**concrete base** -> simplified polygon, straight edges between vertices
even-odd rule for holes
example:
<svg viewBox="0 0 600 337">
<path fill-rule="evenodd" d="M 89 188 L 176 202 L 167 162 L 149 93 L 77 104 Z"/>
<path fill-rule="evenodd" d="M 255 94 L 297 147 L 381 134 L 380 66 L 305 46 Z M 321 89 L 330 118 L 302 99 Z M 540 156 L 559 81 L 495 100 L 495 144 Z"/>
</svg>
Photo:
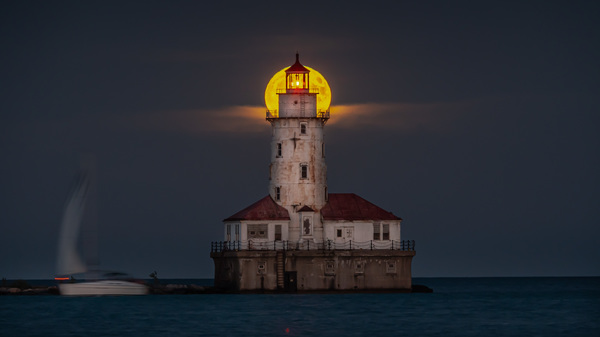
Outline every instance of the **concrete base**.
<svg viewBox="0 0 600 337">
<path fill-rule="evenodd" d="M 379 291 L 383 290 L 410 291 L 412 285 L 411 264 L 415 251 L 385 250 L 342 250 L 306 251 L 298 250 L 276 251 L 229 251 L 210 253 L 215 265 L 215 287 L 220 290 L 237 291 Z"/>
</svg>

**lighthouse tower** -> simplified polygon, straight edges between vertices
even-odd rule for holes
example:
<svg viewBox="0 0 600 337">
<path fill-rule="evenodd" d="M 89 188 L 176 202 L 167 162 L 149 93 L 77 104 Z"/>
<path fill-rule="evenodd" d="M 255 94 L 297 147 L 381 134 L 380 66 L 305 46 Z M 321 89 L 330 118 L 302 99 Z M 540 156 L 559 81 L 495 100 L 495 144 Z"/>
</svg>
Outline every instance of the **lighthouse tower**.
<svg viewBox="0 0 600 337">
<path fill-rule="evenodd" d="M 294 242 L 306 240 L 317 242 L 323 242 L 323 226 L 319 212 L 327 201 L 326 167 L 323 142 L 324 126 L 329 117 L 329 111 L 317 111 L 317 100 L 318 90 L 310 90 L 310 71 L 299 62 L 299 54 L 296 54 L 296 62 L 286 70 L 285 90 L 278 90 L 279 110 L 267 112 L 267 120 L 272 124 L 271 158 L 269 179 L 269 193 L 272 199 L 279 205 L 287 209 L 290 219 L 288 238 Z"/>
</svg>

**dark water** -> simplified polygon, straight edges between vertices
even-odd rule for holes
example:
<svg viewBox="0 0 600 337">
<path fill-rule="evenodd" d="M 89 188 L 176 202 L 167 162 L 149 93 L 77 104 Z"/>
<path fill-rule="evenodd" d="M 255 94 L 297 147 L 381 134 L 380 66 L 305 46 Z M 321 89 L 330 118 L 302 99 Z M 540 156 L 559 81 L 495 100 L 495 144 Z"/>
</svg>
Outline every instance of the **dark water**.
<svg viewBox="0 0 600 337">
<path fill-rule="evenodd" d="M 415 279 L 415 283 L 427 285 L 435 290 L 434 294 L 368 294 L 264 295 L 161 295 L 133 297 L 109 297 L 71 298 L 56 296 L 0 296 L 0 336 L 279 336 L 510 336 L 600 336 L 600 277 L 590 278 L 439 278 Z"/>
</svg>

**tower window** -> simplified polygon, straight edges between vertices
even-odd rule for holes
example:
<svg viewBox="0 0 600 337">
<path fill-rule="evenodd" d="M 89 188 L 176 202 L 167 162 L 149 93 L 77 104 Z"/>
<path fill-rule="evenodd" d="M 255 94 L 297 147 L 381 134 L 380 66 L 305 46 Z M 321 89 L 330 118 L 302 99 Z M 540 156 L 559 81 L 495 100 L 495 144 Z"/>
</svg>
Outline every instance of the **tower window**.
<svg viewBox="0 0 600 337">
<path fill-rule="evenodd" d="M 301 164 L 301 179 L 308 179 L 308 165 L 306 164 Z"/>
<path fill-rule="evenodd" d="M 281 187 L 277 186 L 275 189 L 275 197 L 276 201 L 280 201 L 281 197 Z"/>
<path fill-rule="evenodd" d="M 304 216 L 302 220 L 302 233 L 304 236 L 308 236 L 312 235 L 312 217 L 308 216 Z"/>
<path fill-rule="evenodd" d="M 282 143 L 277 143 L 277 152 L 276 157 L 282 157 Z"/>
<path fill-rule="evenodd" d="M 305 123 L 301 123 L 300 126 L 300 133 L 305 135 L 307 132 L 307 124 Z"/>
</svg>

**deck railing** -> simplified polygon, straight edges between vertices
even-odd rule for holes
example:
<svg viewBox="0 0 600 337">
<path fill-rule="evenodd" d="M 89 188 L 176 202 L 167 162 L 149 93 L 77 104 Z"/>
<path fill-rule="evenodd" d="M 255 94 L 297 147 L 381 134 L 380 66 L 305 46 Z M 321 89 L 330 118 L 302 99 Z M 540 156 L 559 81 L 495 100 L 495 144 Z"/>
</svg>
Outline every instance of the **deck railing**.
<svg viewBox="0 0 600 337">
<path fill-rule="evenodd" d="M 395 241 L 397 240 L 382 241 L 372 240 L 364 242 L 351 241 L 341 242 L 336 242 L 329 240 L 322 242 L 312 242 L 307 240 L 300 242 L 280 241 L 247 240 L 249 241 L 221 241 L 211 242 L 211 252 L 220 252 L 230 250 L 245 250 L 252 251 L 271 250 L 275 251 L 280 250 L 388 250 L 411 251 L 415 251 L 415 240 L 409 240 Z"/>
</svg>

